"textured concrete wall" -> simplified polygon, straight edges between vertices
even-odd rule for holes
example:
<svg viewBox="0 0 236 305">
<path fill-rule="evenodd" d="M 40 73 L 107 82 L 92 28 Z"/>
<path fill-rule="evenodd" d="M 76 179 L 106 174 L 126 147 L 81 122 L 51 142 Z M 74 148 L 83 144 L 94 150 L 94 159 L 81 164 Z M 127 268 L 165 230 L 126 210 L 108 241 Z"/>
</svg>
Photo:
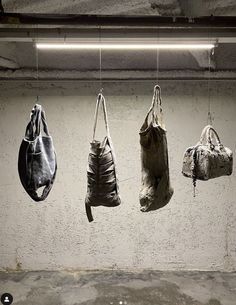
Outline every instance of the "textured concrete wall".
<svg viewBox="0 0 236 305">
<path fill-rule="evenodd" d="M 104 83 L 111 132 L 117 157 L 122 205 L 115 208 L 99 208 L 93 209 L 95 219 L 94 223 L 88 223 L 84 209 L 84 200 L 86 193 L 86 163 L 92 131 L 92 125 L 98 84 L 74 83 L 56 85 L 42 84 L 39 91 L 31 84 L 1 84 L 0 115 L 0 269 L 25 269 L 32 270 L 129 268 L 175 269 L 224 270 L 229 271 L 236 270 L 236 201 L 236 172 L 230 177 L 223 177 L 210 181 L 197 183 L 197 198 L 192 197 L 192 181 L 182 176 L 181 169 L 183 153 L 187 147 L 196 143 L 206 122 L 208 103 L 208 87 L 206 82 L 182 82 L 162 82 L 163 102 L 166 127 L 168 131 L 170 170 L 171 179 L 175 192 L 170 203 L 160 210 L 144 214 L 139 211 L 140 163 L 139 130 L 152 98 L 153 83 Z M 42 94 L 41 103 L 45 108 L 49 126 L 58 155 L 58 172 L 54 187 L 48 199 L 42 203 L 34 203 L 24 191 L 18 178 L 17 167 L 18 149 L 37 93 Z M 235 82 L 210 82 L 210 93 L 215 126 L 224 144 L 235 152 L 236 110 L 236 91 Z"/>
</svg>

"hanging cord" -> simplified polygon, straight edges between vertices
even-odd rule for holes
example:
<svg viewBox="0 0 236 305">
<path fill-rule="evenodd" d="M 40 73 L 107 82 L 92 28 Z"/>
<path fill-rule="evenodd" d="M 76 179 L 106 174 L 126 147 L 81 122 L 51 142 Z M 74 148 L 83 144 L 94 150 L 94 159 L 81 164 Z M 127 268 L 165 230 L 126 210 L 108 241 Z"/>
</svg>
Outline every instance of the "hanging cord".
<svg viewBox="0 0 236 305">
<path fill-rule="evenodd" d="M 158 85 L 159 77 L 159 51 L 157 47 L 156 52 L 156 82 Z M 159 29 L 157 26 L 157 46 L 159 43 Z"/>
<path fill-rule="evenodd" d="M 37 86 L 38 86 L 37 90 L 39 90 L 39 65 L 38 54 L 38 50 L 36 47 L 36 69 L 37 73 L 36 71 L 37 75 Z M 37 103 L 39 99 L 39 96 L 37 93 Z"/>
<path fill-rule="evenodd" d="M 158 47 L 156 50 L 156 84 L 154 88 L 154 94 L 153 98 L 156 100 L 156 104 L 159 109 L 157 109 L 157 112 L 159 112 L 159 120 L 161 125 L 163 125 L 163 115 L 161 101 L 161 96 L 160 89 L 161 91 L 159 84 L 158 86 L 159 78 L 159 65 L 160 53 Z M 157 46 L 159 43 L 159 37 L 160 39 L 159 33 L 159 29 L 157 26 Z M 154 116 L 156 117 L 155 111 L 155 109 L 153 115 Z M 156 119 L 156 122 L 158 125 L 157 121 Z"/>
<path fill-rule="evenodd" d="M 211 57 L 211 50 L 209 50 L 208 53 L 208 78 L 207 83 L 208 81 L 207 85 L 208 97 L 208 106 L 207 121 L 207 125 L 212 125 L 211 109 L 211 105 L 210 90 L 210 73 Z"/>
<path fill-rule="evenodd" d="M 100 93 L 104 92 L 103 91 L 102 82 L 102 56 L 101 41 L 101 26 L 99 26 L 99 42 L 100 46 L 99 51 L 99 72 L 100 88 Z"/>
<path fill-rule="evenodd" d="M 36 53 L 36 76 L 37 92 L 39 93 L 39 60 L 38 47 L 37 49 L 36 45 L 35 43 Z M 39 95 L 38 93 L 37 95 L 36 101 L 37 105 L 39 101 Z M 37 28 L 37 42 L 38 40 L 38 26 Z"/>
<path fill-rule="evenodd" d="M 211 67 L 211 56 L 215 55 L 214 54 L 214 48 L 208 51 L 208 84 L 207 88 L 208 92 L 208 108 L 207 121 L 207 125 L 212 125 L 212 120 L 211 105 L 211 101 L 210 84 Z M 210 39 L 210 33 L 208 33 L 209 34 L 208 36 L 209 41 Z"/>
</svg>

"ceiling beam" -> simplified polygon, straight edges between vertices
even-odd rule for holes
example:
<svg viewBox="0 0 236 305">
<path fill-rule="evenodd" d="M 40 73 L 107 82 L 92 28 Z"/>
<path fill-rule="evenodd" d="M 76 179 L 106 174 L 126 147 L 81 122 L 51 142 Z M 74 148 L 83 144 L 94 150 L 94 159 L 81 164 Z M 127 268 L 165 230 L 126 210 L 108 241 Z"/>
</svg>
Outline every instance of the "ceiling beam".
<svg viewBox="0 0 236 305">
<path fill-rule="evenodd" d="M 0 13 L 0 22 L 1 26 L 8 25 L 12 26 L 16 25 L 18 26 L 31 25 L 36 28 L 38 28 L 44 25 L 71 26 L 78 26 L 87 28 L 90 27 L 100 27 L 98 26 L 107 27 L 136 27 L 147 28 L 151 27 L 156 28 L 183 28 L 181 27 L 190 28 L 236 28 L 236 17 L 232 16 L 211 16 L 190 18 L 188 17 L 169 17 L 165 16 L 129 15 L 89 15 L 67 14 L 34 14 L 12 13 Z"/>
<path fill-rule="evenodd" d="M 86 15 L 30 14 L 14 14 L 4 13 L 0 15 L 0 41 L 16 41 L 27 42 L 49 40 L 57 41 L 80 42 L 77 40 L 94 40 L 98 41 L 99 37 L 104 41 L 124 39 L 135 42 L 156 42 L 161 39 L 177 40 L 198 40 L 217 41 L 220 43 L 236 43 L 236 17 L 202 17 L 198 18 L 176 17 L 152 16 L 108 16 Z"/>
<path fill-rule="evenodd" d="M 0 70 L 0 81 L 11 81 L 18 80 L 34 82 L 47 81 L 90 81 L 88 82 L 100 81 L 100 71 L 96 70 L 87 71 L 69 70 L 40 70 L 38 71 L 30 69 L 20 69 L 16 70 Z M 158 71 L 158 79 L 163 80 L 232 80 L 236 80 L 236 71 L 206 71 L 184 70 L 173 70 L 169 71 Z M 143 71 L 141 70 L 102 70 L 102 81 L 117 80 L 117 81 L 121 80 L 125 81 L 132 80 L 157 80 L 157 74 L 156 70 Z"/>
</svg>

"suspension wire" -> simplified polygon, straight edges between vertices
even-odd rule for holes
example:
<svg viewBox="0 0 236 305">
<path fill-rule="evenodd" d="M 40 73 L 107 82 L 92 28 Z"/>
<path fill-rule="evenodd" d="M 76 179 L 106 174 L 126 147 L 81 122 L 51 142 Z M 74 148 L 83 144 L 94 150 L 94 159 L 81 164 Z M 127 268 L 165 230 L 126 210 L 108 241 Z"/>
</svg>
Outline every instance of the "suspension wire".
<svg viewBox="0 0 236 305">
<path fill-rule="evenodd" d="M 156 52 L 156 82 L 157 86 L 159 82 L 159 77 L 160 61 L 160 51 L 157 47 Z M 161 125 L 163 126 L 163 115 L 161 101 L 160 99 L 158 103 L 158 107 L 157 111 L 159 112 L 159 120 Z M 158 25 L 157 27 L 157 45 L 159 44 L 160 40 L 160 33 Z"/>
<path fill-rule="evenodd" d="M 212 125 L 211 118 L 211 106 L 210 89 L 210 68 L 211 62 L 210 49 L 208 52 L 208 75 L 207 86 L 208 102 L 208 106 L 207 121 L 207 125 Z"/>
<path fill-rule="evenodd" d="M 38 104 L 39 98 L 39 58 L 38 49 L 35 45 L 36 51 L 36 76 L 37 92 L 37 96 L 36 100 Z M 37 27 L 37 42 L 38 40 L 38 25 Z"/>
<path fill-rule="evenodd" d="M 104 92 L 103 91 L 102 82 L 102 54 L 101 39 L 101 24 L 99 27 L 99 42 L 100 46 L 99 51 L 99 72 L 100 88 L 100 93 Z"/>
<path fill-rule="evenodd" d="M 211 56 L 213 56 L 214 52 L 214 47 L 213 49 L 208 51 L 208 78 L 207 83 L 208 99 L 208 106 L 207 123 L 208 125 L 212 125 L 212 121 L 211 104 L 211 98 L 210 85 L 211 69 Z M 210 34 L 208 31 L 208 38 L 210 41 Z"/>
<path fill-rule="evenodd" d="M 158 85 L 159 77 L 159 51 L 157 47 L 156 52 L 156 75 L 157 81 L 156 81 Z M 159 43 L 159 29 L 157 26 L 157 46 Z"/>
</svg>

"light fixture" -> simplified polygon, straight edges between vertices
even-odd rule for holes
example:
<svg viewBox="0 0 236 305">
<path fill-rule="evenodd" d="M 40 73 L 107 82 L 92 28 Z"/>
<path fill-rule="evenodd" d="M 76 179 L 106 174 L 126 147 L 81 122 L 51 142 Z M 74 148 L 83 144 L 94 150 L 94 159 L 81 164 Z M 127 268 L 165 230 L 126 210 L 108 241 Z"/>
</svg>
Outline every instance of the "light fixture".
<svg viewBox="0 0 236 305">
<path fill-rule="evenodd" d="M 215 47 L 215 44 L 203 43 L 163 43 L 158 44 L 156 43 L 100 43 L 36 43 L 36 48 L 44 50 L 69 50 L 92 49 L 123 50 L 131 50 L 135 49 L 135 50 L 139 49 L 144 50 L 154 50 L 158 49 L 169 50 L 209 50 Z"/>
</svg>

